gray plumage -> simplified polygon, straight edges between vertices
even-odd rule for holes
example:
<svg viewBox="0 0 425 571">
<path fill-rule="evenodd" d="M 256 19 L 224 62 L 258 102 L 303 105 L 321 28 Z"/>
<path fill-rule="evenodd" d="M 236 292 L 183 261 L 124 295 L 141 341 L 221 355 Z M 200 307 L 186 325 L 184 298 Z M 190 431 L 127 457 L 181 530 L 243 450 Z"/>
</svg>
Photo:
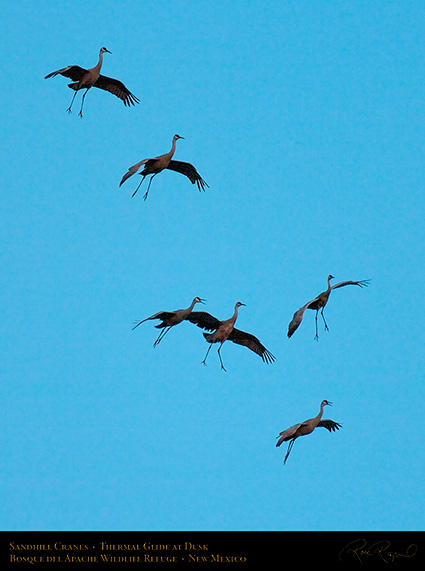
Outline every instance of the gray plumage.
<svg viewBox="0 0 425 571">
<path fill-rule="evenodd" d="M 276 446 L 280 446 L 284 442 L 289 441 L 288 449 L 284 459 L 284 464 L 285 464 L 294 444 L 295 440 L 301 436 L 309 434 L 314 431 L 315 428 L 320 427 L 324 427 L 330 432 L 338 430 L 342 427 L 342 425 L 330 419 L 322 419 L 324 406 L 333 404 L 324 399 L 320 406 L 319 414 L 313 418 L 292 426 L 284 431 L 280 432 Z"/>
<path fill-rule="evenodd" d="M 164 311 L 160 311 L 153 315 L 138 322 L 134 325 L 133 330 L 143 323 L 148 320 L 158 319 L 162 322 L 154 327 L 162 329 L 162 330 L 155 342 L 153 346 L 156 347 L 168 331 L 174 326 L 180 323 L 188 317 L 196 303 L 204 303 L 205 300 L 199 297 L 195 297 L 192 301 L 191 305 L 188 308 L 176 310 L 170 312 Z"/>
<path fill-rule="evenodd" d="M 130 177 L 133 175 L 144 165 L 143 171 L 139 173 L 143 178 L 132 195 L 134 197 L 147 175 L 151 175 L 146 193 L 143 197 L 145 201 L 147 199 L 151 183 L 154 177 L 159 173 L 165 169 L 172 170 L 184 175 L 194 184 L 196 184 L 199 191 L 204 191 L 208 185 L 201 177 L 193 165 L 189 163 L 180 161 L 172 160 L 176 147 L 176 140 L 185 138 L 175 134 L 172 141 L 172 146 L 169 152 L 154 158 L 147 158 L 129 167 L 128 172 L 123 176 L 119 185 L 120 186 Z"/>
<path fill-rule="evenodd" d="M 202 362 L 205 366 L 207 357 L 213 343 L 220 343 L 218 350 L 218 354 L 222 370 L 226 371 L 222 360 L 220 351 L 222 346 L 226 340 L 245 346 L 260 356 L 265 363 L 271 363 L 276 359 L 262 344 L 254 335 L 239 330 L 234 327 L 238 314 L 239 307 L 245 305 L 238 301 L 235 306 L 234 313 L 231 318 L 221 321 L 206 312 L 193 312 L 185 318 L 199 327 L 208 331 L 213 331 L 213 333 L 204 333 L 205 340 L 210 343 L 205 357 Z"/>
<path fill-rule="evenodd" d="M 77 92 L 82 89 L 87 89 L 83 95 L 79 115 L 82 118 L 82 111 L 85 97 L 88 91 L 92 86 L 109 92 L 121 99 L 125 106 L 135 105 L 140 100 L 132 94 L 121 81 L 101 75 L 100 71 L 103 61 L 103 53 L 112 53 L 103 46 L 99 53 L 99 59 L 98 64 L 94 67 L 89 69 L 85 69 L 77 65 L 72 65 L 50 73 L 44 77 L 47 79 L 55 76 L 59 74 L 75 81 L 67 86 L 75 91 L 70 105 L 67 110 L 70 113 Z"/>
<path fill-rule="evenodd" d="M 331 274 L 328 277 L 328 288 L 323 292 L 295 312 L 291 321 L 289 324 L 287 335 L 289 339 L 294 333 L 301 323 L 305 312 L 307 309 L 316 310 L 315 320 L 316 328 L 315 340 L 319 340 L 317 318 L 319 310 L 321 310 L 321 314 L 324 322 L 325 330 L 329 332 L 329 329 L 324 316 L 324 309 L 329 299 L 332 290 L 349 285 L 355 285 L 359 287 L 367 287 L 370 281 L 371 280 L 349 281 L 344 281 L 332 286 L 330 284 L 330 280 L 334 278 Z"/>
</svg>

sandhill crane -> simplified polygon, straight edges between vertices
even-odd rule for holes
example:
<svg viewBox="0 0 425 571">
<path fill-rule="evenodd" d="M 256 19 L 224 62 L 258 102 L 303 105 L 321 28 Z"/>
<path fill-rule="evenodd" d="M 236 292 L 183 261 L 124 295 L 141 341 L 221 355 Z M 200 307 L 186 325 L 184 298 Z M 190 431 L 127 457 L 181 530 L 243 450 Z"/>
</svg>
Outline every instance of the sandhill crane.
<svg viewBox="0 0 425 571">
<path fill-rule="evenodd" d="M 174 326 L 180 323 L 188 317 L 196 303 L 203 303 L 206 301 L 199 297 L 195 297 L 190 306 L 186 309 L 181 309 L 170 312 L 165 311 L 161 311 L 147 318 L 136 323 L 136 325 L 132 328 L 133 330 L 147 320 L 158 319 L 162 322 L 154 327 L 162 329 L 160 334 L 154 343 L 154 348 L 158 344 L 169 330 Z"/>
<path fill-rule="evenodd" d="M 320 413 L 315 417 L 295 425 L 283 431 L 279 434 L 276 446 L 280 446 L 282 442 L 290 441 L 289 443 L 287 452 L 284 459 L 284 464 L 285 464 L 295 441 L 298 437 L 309 434 L 317 427 L 324 427 L 331 432 L 339 429 L 342 425 L 332 420 L 328 419 L 321 420 L 323 414 L 324 406 L 328 405 L 332 407 L 332 403 L 326 400 L 323 400 L 320 406 Z"/>
<path fill-rule="evenodd" d="M 210 344 L 205 357 L 202 363 L 206 366 L 206 360 L 213 343 L 220 343 L 218 350 L 218 354 L 222 370 L 226 371 L 220 353 L 223 343 L 228 340 L 247 347 L 259 355 L 265 363 L 271 363 L 276 359 L 261 343 L 256 337 L 248 333 L 239 330 L 234 327 L 238 314 L 238 307 L 246 305 L 238 301 L 235 306 L 234 313 L 232 317 L 224 321 L 220 321 L 206 312 L 192 312 L 185 318 L 199 327 L 208 331 L 215 331 L 211 334 L 203 333 L 204 337 Z"/>
<path fill-rule="evenodd" d="M 118 97 L 123 101 L 125 106 L 135 105 L 140 100 L 132 94 L 121 81 L 101 75 L 100 71 L 103 61 L 103 53 L 112 53 L 103 46 L 99 53 L 99 60 L 97 65 L 89 70 L 76 65 L 69 66 L 53 72 L 45 76 L 45 80 L 59 74 L 71 79 L 75 82 L 67 85 L 75 91 L 70 105 L 67 110 L 70 113 L 77 92 L 81 89 L 87 89 L 83 95 L 79 115 L 81 118 L 84 100 L 88 90 L 92 87 L 96 87 L 110 92 Z"/>
<path fill-rule="evenodd" d="M 152 175 L 149 181 L 148 188 L 143 197 L 145 201 L 148 195 L 151 183 L 153 179 L 157 174 L 165 169 L 176 171 L 188 177 L 192 184 L 196 183 L 199 191 L 204 190 L 208 185 L 201 177 L 193 165 L 186 162 L 172 160 L 176 147 L 176 140 L 185 138 L 176 134 L 173 138 L 171 150 L 167 153 L 154 158 L 148 158 L 141 161 L 129 168 L 127 173 L 122 177 L 119 187 L 130 177 L 137 172 L 142 165 L 145 165 L 143 170 L 140 174 L 143 178 L 132 195 L 134 197 L 147 175 Z"/>
<path fill-rule="evenodd" d="M 293 319 L 291 321 L 288 328 L 288 339 L 292 336 L 301 323 L 305 310 L 308 309 L 315 310 L 316 314 L 315 318 L 316 330 L 315 339 L 318 340 L 318 330 L 317 317 L 320 308 L 321 310 L 321 314 L 324 322 L 325 330 L 329 332 L 329 329 L 324 316 L 324 309 L 329 299 L 330 294 L 332 290 L 349 285 L 356 285 L 360 287 L 365 287 L 369 284 L 370 280 L 348 281 L 341 282 L 333 286 L 330 285 L 330 280 L 335 278 L 330 274 L 328 277 L 328 286 L 327 290 L 318 295 L 316 298 L 310 301 L 294 313 Z"/>
</svg>

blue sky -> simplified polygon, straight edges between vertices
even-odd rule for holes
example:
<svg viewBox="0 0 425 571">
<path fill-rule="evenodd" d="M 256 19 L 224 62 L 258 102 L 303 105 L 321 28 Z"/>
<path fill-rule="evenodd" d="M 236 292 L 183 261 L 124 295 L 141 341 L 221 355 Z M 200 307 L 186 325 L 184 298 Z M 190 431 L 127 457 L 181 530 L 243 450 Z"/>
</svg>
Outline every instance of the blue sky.
<svg viewBox="0 0 425 571">
<path fill-rule="evenodd" d="M 1 195 L 2 387 L 2 530 L 424 530 L 424 380 L 423 333 L 425 133 L 425 9 L 422 2 L 240 1 L 17 2 L 5 2 L 1 45 L 3 55 L 2 136 L 6 148 L 0 157 L 3 186 Z M 160 311 L 187 307 L 195 295 L 208 299 L 204 309 L 220 319 L 230 317 L 236 300 L 244 303 L 236 326 L 257 336 L 277 359 L 267 366 L 254 353 L 228 342 L 221 351 L 228 373 L 221 372 L 214 346 L 206 368 L 200 364 L 208 347 L 199 329 L 186 322 L 171 330 L 157 348 L 151 347 L 158 333 L 150 321 L 131 331 L 132 322 Z M 43 80 L 45 74 L 70 64 L 93 67 L 101 46 L 107 46 L 102 73 L 120 79 L 141 100 L 138 106 L 126 109 L 115 96 L 93 89 L 86 96 L 83 120 L 77 117 L 80 93 L 72 116 L 65 113 L 72 96 L 65 77 Z M 117 187 L 128 167 L 139 160 L 167 152 L 175 132 L 186 138 L 177 142 L 176 159 L 192 162 L 210 187 L 202 194 L 178 173 L 163 172 L 154 179 L 148 200 L 132 196 L 137 176 Z M 297 333 L 288 341 L 287 326 L 295 310 L 324 290 L 329 272 L 339 280 L 372 279 L 369 288 L 348 287 L 334 291 L 325 312 L 330 331 L 314 341 L 314 313 L 309 311 Z M 324 414 L 344 425 L 336 434 L 319 429 L 296 443 L 286 466 L 275 438 L 281 430 L 317 414 L 322 398 L 334 403 Z"/>
</svg>

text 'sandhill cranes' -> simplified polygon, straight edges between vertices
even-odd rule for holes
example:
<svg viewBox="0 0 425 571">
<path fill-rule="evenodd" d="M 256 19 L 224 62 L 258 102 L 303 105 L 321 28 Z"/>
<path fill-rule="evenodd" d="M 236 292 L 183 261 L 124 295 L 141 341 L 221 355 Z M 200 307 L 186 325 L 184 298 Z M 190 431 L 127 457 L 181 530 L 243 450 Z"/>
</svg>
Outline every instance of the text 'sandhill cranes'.
<svg viewBox="0 0 425 571">
<path fill-rule="evenodd" d="M 172 160 L 176 147 L 176 140 L 185 138 L 175 134 L 172 141 L 172 146 L 169 152 L 154 158 L 148 158 L 141 161 L 129 168 L 127 173 L 123 177 L 119 186 L 121 186 L 125 181 L 139 170 L 142 165 L 146 165 L 140 174 L 143 178 L 131 196 L 135 195 L 142 184 L 146 176 L 151 175 L 146 193 L 143 197 L 145 201 L 147 199 L 151 183 L 154 177 L 159 173 L 165 169 L 172 170 L 186 176 L 194 184 L 196 183 L 199 191 L 204 190 L 208 185 L 201 177 L 193 165 L 189 163 L 180 161 Z"/>
<path fill-rule="evenodd" d="M 206 333 L 203 334 L 205 338 L 210 344 L 205 357 L 202 362 L 205 366 L 207 357 L 213 343 L 220 343 L 218 350 L 218 355 L 220 360 L 221 368 L 226 372 L 220 353 L 223 343 L 227 340 L 245 346 L 259 355 L 265 363 L 271 363 L 276 359 L 261 343 L 256 337 L 248 333 L 239 330 L 234 327 L 238 314 L 238 308 L 246 304 L 237 301 L 235 307 L 233 316 L 227 320 L 221 321 L 206 312 L 193 312 L 185 318 L 199 327 L 208 331 L 214 331 L 210 334 Z"/>
<path fill-rule="evenodd" d="M 204 303 L 205 300 L 199 297 L 195 297 L 190 306 L 186 309 L 181 309 L 170 312 L 165 311 L 161 311 L 151 316 L 136 323 L 133 330 L 143 323 L 147 320 L 158 319 L 162 322 L 154 327 L 163 329 L 154 343 L 154 348 L 158 344 L 169 330 L 174 326 L 180 323 L 188 317 L 196 303 Z"/>
<path fill-rule="evenodd" d="M 140 100 L 132 94 L 121 81 L 101 75 L 100 71 L 103 61 L 103 53 L 112 53 L 103 46 L 99 53 L 99 60 L 97 65 L 89 70 L 76 65 L 69 66 L 53 72 L 45 76 L 45 80 L 59 74 L 71 79 L 75 82 L 67 85 L 75 91 L 70 105 L 67 110 L 70 113 L 77 91 L 83 89 L 87 89 L 83 95 L 79 115 L 82 118 L 82 111 L 85 97 L 88 91 L 92 87 L 100 88 L 107 91 L 115 95 L 122 100 L 125 106 L 135 105 Z"/>
<path fill-rule="evenodd" d="M 321 420 L 323 414 L 324 406 L 328 405 L 331 406 L 330 402 L 324 399 L 321 404 L 319 414 L 315 417 L 293 426 L 280 433 L 278 439 L 276 446 L 280 446 L 282 442 L 289 441 L 288 449 L 284 459 L 284 464 L 285 464 L 295 441 L 298 437 L 309 434 L 317 427 L 323 427 L 332 432 L 341 428 L 341 424 L 329 419 Z"/>
<path fill-rule="evenodd" d="M 315 318 L 316 330 L 315 339 L 318 340 L 318 329 L 317 318 L 319 310 L 321 309 L 321 314 L 324 322 L 325 330 L 329 331 L 329 329 L 324 316 L 324 309 L 329 299 L 330 294 L 332 290 L 349 285 L 355 285 L 361 287 L 365 287 L 369 284 L 370 280 L 348 281 L 341 282 L 331 287 L 330 280 L 335 278 L 330 274 L 328 277 L 328 286 L 327 290 L 318 295 L 316 298 L 310 301 L 294 313 L 293 319 L 291 321 L 288 328 L 288 339 L 292 336 L 301 323 L 303 318 L 304 312 L 308 309 L 315 310 L 316 312 Z"/>
</svg>

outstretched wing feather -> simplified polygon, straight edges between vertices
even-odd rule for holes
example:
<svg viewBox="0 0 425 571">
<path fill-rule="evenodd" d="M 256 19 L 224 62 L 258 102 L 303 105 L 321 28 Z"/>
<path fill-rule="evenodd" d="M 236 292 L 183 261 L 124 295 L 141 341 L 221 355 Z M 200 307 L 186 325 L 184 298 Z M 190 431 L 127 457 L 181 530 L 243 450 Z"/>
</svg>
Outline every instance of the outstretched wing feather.
<svg viewBox="0 0 425 571">
<path fill-rule="evenodd" d="M 159 319 L 163 321 L 172 317 L 175 314 L 172 312 L 161 311 L 157 313 L 136 323 L 132 329 L 134 330 L 137 327 L 141 324 L 148 320 L 157 319 Z"/>
<path fill-rule="evenodd" d="M 230 334 L 228 338 L 231 341 L 241 345 L 245 346 L 260 356 L 265 363 L 271 363 L 276 359 L 262 344 L 255 336 L 249 333 L 234 328 Z"/>
<path fill-rule="evenodd" d="M 278 437 L 278 440 L 276 444 L 276 447 L 280 446 L 281 443 L 292 439 L 295 435 L 298 429 L 302 426 L 303 426 L 303 423 L 299 423 L 295 425 L 294 425 L 287 429 L 279 433 Z"/>
<path fill-rule="evenodd" d="M 362 288 L 363 287 L 367 287 L 369 284 L 371 280 L 367 279 L 369 280 L 351 281 L 344 281 L 337 284 L 331 287 L 331 289 L 335 289 L 349 285 L 356 285 Z"/>
<path fill-rule="evenodd" d="M 172 170 L 179 173 L 184 175 L 194 184 L 196 183 L 199 191 L 205 190 L 204 186 L 208 187 L 208 185 L 201 177 L 194 166 L 190 163 L 181 161 L 171 160 L 168 165 L 167 169 Z"/>
<path fill-rule="evenodd" d="M 332 420 L 328 419 L 324 419 L 320 421 L 319 422 L 317 426 L 326 428 L 330 432 L 338 430 L 342 427 L 342 425 Z"/>
<path fill-rule="evenodd" d="M 77 65 L 71 65 L 73 66 L 68 66 L 59 70 L 52 72 L 45 76 L 45 79 L 55 76 L 59 74 L 63 76 L 71 79 L 74 81 L 80 81 L 80 80 L 88 70 L 84 69 Z"/>
<path fill-rule="evenodd" d="M 134 105 L 139 102 L 139 99 L 131 93 L 125 85 L 120 81 L 116 79 L 100 75 L 98 79 L 94 84 L 94 88 L 95 87 L 105 90 L 115 95 L 123 101 L 125 106 Z"/>
<path fill-rule="evenodd" d="M 201 328 L 210 331 L 215 331 L 219 327 L 221 323 L 218 319 L 206 312 L 196 312 L 192 311 L 185 319 L 196 325 Z"/>
<path fill-rule="evenodd" d="M 314 300 L 312 300 L 296 311 L 288 327 L 288 331 L 287 335 L 289 339 L 290 338 L 301 324 L 305 310 L 309 307 L 309 305 L 316 301 L 316 297 Z"/>
<path fill-rule="evenodd" d="M 128 168 L 128 171 L 123 177 L 119 185 L 120 186 L 130 177 L 136 173 L 142 165 L 146 163 L 149 159 L 145 159 Z"/>
</svg>

